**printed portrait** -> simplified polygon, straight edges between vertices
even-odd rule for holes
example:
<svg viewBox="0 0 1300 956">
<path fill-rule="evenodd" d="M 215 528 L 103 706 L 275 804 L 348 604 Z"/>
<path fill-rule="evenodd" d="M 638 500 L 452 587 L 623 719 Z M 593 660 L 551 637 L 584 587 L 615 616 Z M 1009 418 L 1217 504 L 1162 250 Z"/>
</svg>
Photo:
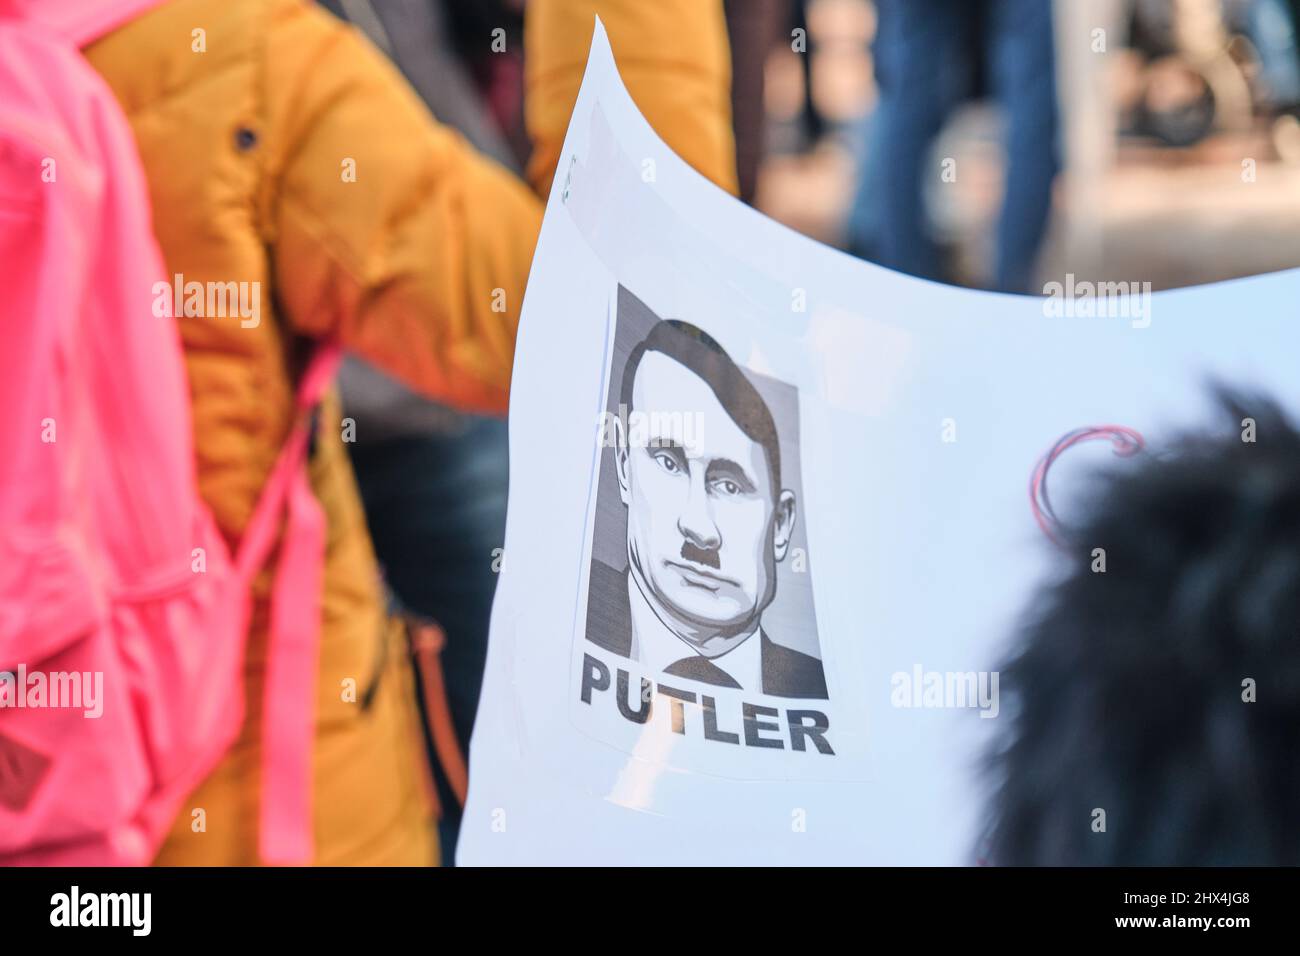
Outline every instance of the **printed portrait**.
<svg viewBox="0 0 1300 956">
<path fill-rule="evenodd" d="M 586 608 L 586 639 L 604 650 L 639 663 L 642 670 L 697 683 L 775 697 L 822 700 L 829 696 L 819 648 L 810 577 L 812 570 L 802 518 L 797 389 L 740 365 L 700 326 L 682 319 L 658 317 L 630 292 L 620 286 L 601 451 Z"/>
</svg>

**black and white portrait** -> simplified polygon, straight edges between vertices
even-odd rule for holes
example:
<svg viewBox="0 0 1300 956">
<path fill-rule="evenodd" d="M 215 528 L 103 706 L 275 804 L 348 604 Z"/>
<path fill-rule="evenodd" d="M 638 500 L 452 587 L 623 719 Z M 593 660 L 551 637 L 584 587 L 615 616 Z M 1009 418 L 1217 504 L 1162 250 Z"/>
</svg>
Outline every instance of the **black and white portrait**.
<svg viewBox="0 0 1300 956">
<path fill-rule="evenodd" d="M 630 292 L 620 287 L 600 464 L 586 611 L 586 640 L 650 671 L 694 682 L 784 698 L 827 699 L 827 687 L 818 644 L 806 537 L 802 529 L 797 389 L 743 367 L 702 329 L 686 321 L 656 316 Z"/>
</svg>

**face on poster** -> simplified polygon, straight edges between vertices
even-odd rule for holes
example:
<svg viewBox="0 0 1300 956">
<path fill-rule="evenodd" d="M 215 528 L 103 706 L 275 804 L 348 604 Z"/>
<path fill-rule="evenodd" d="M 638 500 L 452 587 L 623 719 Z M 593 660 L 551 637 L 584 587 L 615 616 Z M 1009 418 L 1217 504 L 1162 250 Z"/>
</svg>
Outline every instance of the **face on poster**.
<svg viewBox="0 0 1300 956">
<path fill-rule="evenodd" d="M 649 754 L 702 773 L 737 772 L 752 777 L 825 772 L 812 756 L 835 758 L 833 715 L 818 636 L 807 537 L 802 531 L 798 389 L 740 366 L 707 331 L 685 320 L 659 317 L 625 287 L 615 289 L 606 407 L 600 418 L 583 609 L 574 645 L 573 721 L 582 731 L 634 754 Z"/>
<path fill-rule="evenodd" d="M 887 272 L 796 235 L 735 201 L 691 171 L 655 135 L 624 91 L 603 33 L 598 28 L 538 244 L 523 310 L 512 390 L 510 507 L 458 859 L 468 863 L 767 863 L 970 864 L 977 860 L 984 801 L 978 757 L 1002 719 L 996 668 L 1031 594 L 1067 561 L 1037 527 L 1026 488 L 1045 451 L 1078 429 L 1107 422 L 1134 430 L 1156 454 L 1163 435 L 1212 420 L 1207 380 L 1248 383 L 1300 408 L 1293 358 L 1300 350 L 1300 275 L 1290 273 L 1167 293 L 1108 309 L 1055 310 L 1041 300 L 954 289 Z M 1106 441 L 1071 449 L 1052 478 L 1055 512 L 1070 521 L 1072 492 L 1091 468 L 1125 466 Z"/>
</svg>

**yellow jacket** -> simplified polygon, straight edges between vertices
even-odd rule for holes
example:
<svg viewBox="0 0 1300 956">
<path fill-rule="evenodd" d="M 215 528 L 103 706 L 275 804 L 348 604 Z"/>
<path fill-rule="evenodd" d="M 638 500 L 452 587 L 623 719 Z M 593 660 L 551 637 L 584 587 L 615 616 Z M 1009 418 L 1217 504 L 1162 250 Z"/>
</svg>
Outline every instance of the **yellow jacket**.
<svg viewBox="0 0 1300 956">
<path fill-rule="evenodd" d="M 173 0 L 113 32 L 85 51 L 120 99 L 136 135 L 149 183 L 155 226 L 169 270 L 187 282 L 256 282 L 257 316 L 179 317 L 192 391 L 200 489 L 234 547 L 290 425 L 295 380 L 309 339 L 331 336 L 428 396 L 466 409 L 505 412 L 519 307 L 543 208 L 537 194 L 434 120 L 397 72 L 358 32 L 304 0 Z M 315 758 L 315 839 L 319 864 L 417 864 L 437 859 L 416 732 L 410 669 L 383 615 L 379 577 L 344 447 L 337 402 L 330 399 L 323 414 L 311 478 L 328 520 Z M 527 9 L 527 122 L 536 150 L 528 178 L 540 192 L 549 184 L 585 62 L 595 12 L 600 12 L 630 91 L 661 135 L 701 171 L 735 191 L 729 109 L 729 62 L 721 4 L 712 0 L 532 0 Z M 179 815 L 159 862 L 211 865 L 255 863 L 262 674 L 265 664 L 268 574 L 261 575 L 247 661 L 248 718 L 239 743 Z"/>
</svg>

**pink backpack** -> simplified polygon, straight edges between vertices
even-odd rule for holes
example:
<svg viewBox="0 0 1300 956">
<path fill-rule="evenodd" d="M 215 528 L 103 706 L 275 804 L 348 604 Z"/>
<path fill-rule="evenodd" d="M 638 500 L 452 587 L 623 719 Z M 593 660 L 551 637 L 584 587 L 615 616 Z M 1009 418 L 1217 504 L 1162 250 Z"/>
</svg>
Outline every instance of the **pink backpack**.
<svg viewBox="0 0 1300 956">
<path fill-rule="evenodd" d="M 243 719 L 242 669 L 250 606 L 250 582 L 278 544 L 264 718 L 260 848 L 265 863 L 305 863 L 311 860 L 311 777 L 324 520 L 305 477 L 310 415 L 337 367 L 338 348 L 321 347 L 299 389 L 299 419 L 275 466 L 235 556 L 230 554 L 197 490 L 189 394 L 176 320 L 154 315 L 155 283 L 169 282 L 152 230 L 145 180 L 130 128 L 110 90 L 77 49 L 154 5 L 158 0 L 28 3 L 0 0 L 0 444 L 0 864 L 118 865 L 150 863 L 185 800 L 234 742 Z"/>
</svg>

